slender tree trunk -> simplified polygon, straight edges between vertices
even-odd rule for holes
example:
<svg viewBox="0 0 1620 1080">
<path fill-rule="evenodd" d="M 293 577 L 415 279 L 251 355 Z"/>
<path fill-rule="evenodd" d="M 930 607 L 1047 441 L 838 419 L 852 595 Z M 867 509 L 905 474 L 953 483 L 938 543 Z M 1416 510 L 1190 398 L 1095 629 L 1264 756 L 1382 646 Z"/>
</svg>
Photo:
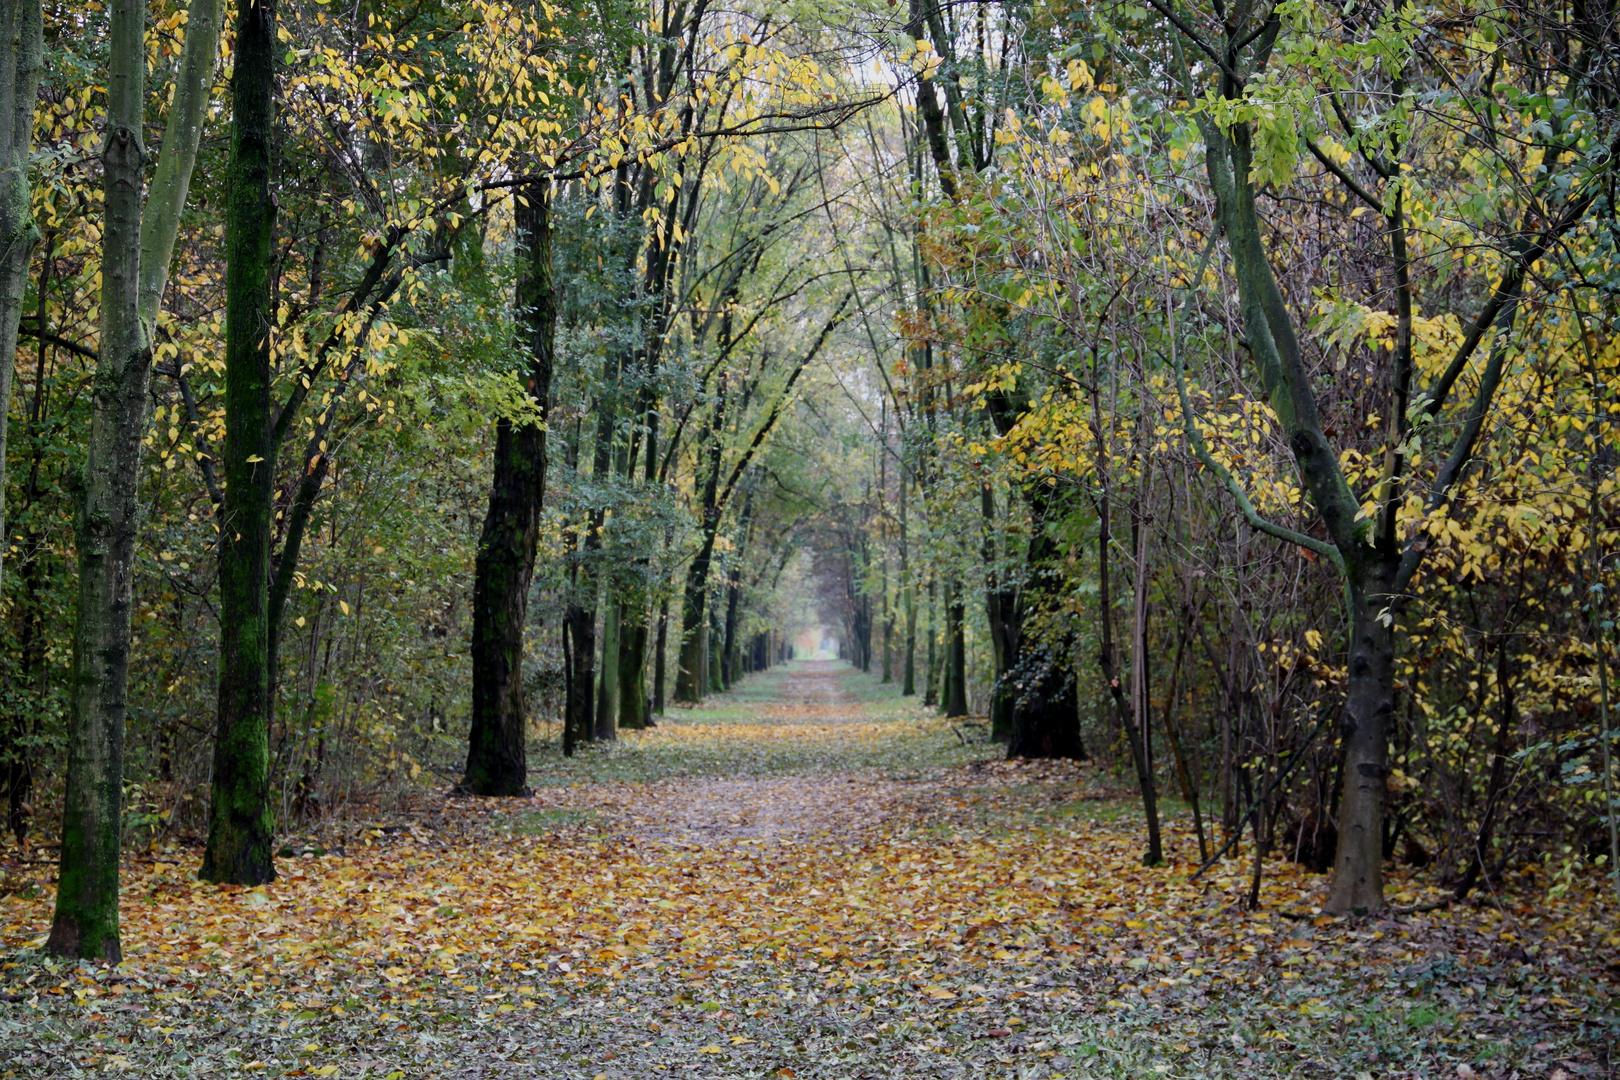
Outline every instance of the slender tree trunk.
<svg viewBox="0 0 1620 1080">
<path fill-rule="evenodd" d="M 667 637 L 669 609 L 669 602 L 667 597 L 660 601 L 654 660 L 654 679 L 653 712 L 661 716 L 665 713 L 667 666 Z"/>
<path fill-rule="evenodd" d="M 1394 653 L 1392 628 L 1381 617 L 1390 592 L 1391 568 L 1377 566 L 1352 579 L 1349 590 L 1352 615 L 1349 680 L 1342 730 L 1343 777 L 1339 809 L 1335 872 L 1325 910 L 1341 913 L 1375 910 L 1382 906 L 1382 821 L 1387 776 L 1387 736 L 1394 701 Z"/>
<path fill-rule="evenodd" d="M 617 734 L 619 695 L 620 641 L 620 605 L 606 597 L 604 589 L 604 614 L 602 622 L 602 643 L 595 725 L 595 736 L 600 741 L 614 741 Z"/>
<path fill-rule="evenodd" d="M 139 319 L 140 232 L 145 154 L 142 139 L 145 67 L 145 6 L 137 0 L 118 0 L 111 7 L 107 128 L 102 154 L 105 194 L 103 232 L 100 350 L 93 390 L 93 416 L 77 524 L 79 590 L 70 697 L 68 773 L 63 808 L 61 861 L 55 912 L 46 948 L 52 954 L 117 963 L 121 958 L 118 900 L 124 741 L 135 547 L 139 523 L 138 487 L 152 351 Z M 2 313 L 15 325 L 15 311 Z"/>
<path fill-rule="evenodd" d="M 1099 502 L 1098 595 L 1100 634 L 1099 665 L 1110 692 L 1122 730 L 1128 744 L 1138 781 L 1149 832 L 1148 849 L 1143 858 L 1144 865 L 1154 866 L 1163 862 L 1162 845 L 1158 818 L 1156 789 L 1139 732 L 1143 726 L 1141 718 L 1135 717 L 1116 669 L 1113 647 L 1113 604 L 1110 572 L 1111 546 L 1110 500 L 1106 488 Z"/>
<path fill-rule="evenodd" d="M 561 748 L 564 757 L 573 757 L 576 751 L 578 731 L 574 724 L 575 715 L 574 700 L 576 692 L 573 683 L 574 662 L 573 657 L 573 631 L 569 621 L 565 614 L 561 629 L 561 639 L 564 668 L 564 703 L 563 707 Z"/>
<path fill-rule="evenodd" d="M 924 706 L 937 706 L 939 699 L 939 675 L 937 661 L 937 587 L 935 579 L 930 575 L 927 586 L 926 665 L 924 693 Z"/>
<path fill-rule="evenodd" d="M 7 538 L 4 502 L 8 417 L 19 324 L 29 275 L 32 251 L 39 236 L 31 211 L 31 186 L 29 178 L 34 116 L 43 64 L 41 0 L 0 0 L 0 540 Z M 0 542 L 0 567 L 10 543 Z"/>
<path fill-rule="evenodd" d="M 1163 720 L 1173 757 L 1180 789 L 1192 812 L 1199 849 L 1200 863 L 1208 859 L 1207 837 L 1201 812 L 1197 772 L 1183 751 L 1175 714 L 1187 636 L 1184 625 L 1178 637 L 1171 678 L 1165 698 Z"/>
<path fill-rule="evenodd" d="M 994 494 L 988 483 L 981 486 L 981 556 L 986 568 L 985 604 L 993 664 L 990 703 L 990 737 L 996 741 L 1010 740 L 1014 734 L 1013 721 L 1014 704 L 1019 696 L 1014 688 L 1015 672 L 1020 660 L 1021 617 L 1018 590 L 1003 580 L 1004 576 L 995 566 L 997 559 L 994 538 L 997 532 Z"/>
<path fill-rule="evenodd" d="M 497 423 L 494 470 L 488 506 L 475 558 L 472 643 L 472 714 L 463 790 L 479 796 L 514 796 L 526 793 L 527 713 L 521 679 L 528 595 L 535 562 L 546 477 L 546 430 L 543 422 L 518 422 L 504 417 Z M 543 181 L 522 190 L 514 212 L 521 268 L 515 298 L 522 343 L 531 361 L 525 389 L 543 417 L 549 402 L 557 308 L 552 269 L 552 250 L 548 187 Z"/>
<path fill-rule="evenodd" d="M 254 885 L 274 880 L 269 782 L 269 731 L 273 708 L 273 679 L 269 669 L 270 629 L 268 620 L 274 453 L 270 398 L 271 268 L 275 205 L 270 194 L 276 15 L 272 0 L 239 0 L 232 92 L 232 133 L 226 213 L 226 434 L 223 457 L 226 486 L 221 518 L 220 571 L 220 677 L 209 833 L 200 876 L 205 880 Z"/>
<path fill-rule="evenodd" d="M 729 689 L 739 678 L 738 664 L 737 631 L 741 591 L 740 575 L 734 567 L 728 571 L 726 614 L 724 618 L 721 663 L 721 680 L 723 689 Z"/>
<path fill-rule="evenodd" d="M 946 615 L 947 629 L 944 707 L 946 717 L 960 717 L 968 714 L 965 674 L 965 608 L 959 583 L 953 579 L 946 582 Z"/>
<path fill-rule="evenodd" d="M 47 559 L 55 559 L 41 531 L 32 527 L 22 539 L 22 593 L 17 611 L 20 623 L 17 686 L 22 707 L 14 709 L 5 744 L 0 745 L 8 801 L 7 826 L 23 848 L 32 818 L 33 765 L 40 722 L 48 690 L 46 576 Z M 38 504 L 42 495 L 40 471 L 45 457 L 49 344 L 43 338 L 38 343 L 35 381 L 28 416 L 33 449 L 25 492 L 24 512 Z M 48 236 L 37 293 L 36 324 L 46 326 L 51 273 L 53 269 L 52 242 Z"/>
<path fill-rule="evenodd" d="M 725 688 L 722 682 L 721 671 L 721 659 L 723 655 L 723 621 L 718 611 L 712 611 L 710 615 L 704 663 L 708 688 L 711 693 L 721 693 Z"/>
<path fill-rule="evenodd" d="M 1146 781 L 1143 793 L 1145 814 L 1149 835 L 1149 851 L 1145 860 L 1149 866 L 1162 862 L 1162 844 L 1152 746 L 1150 663 L 1148 643 L 1149 629 L 1149 530 L 1143 517 L 1142 503 L 1147 497 L 1147 478 L 1152 474 L 1145 470 L 1132 523 L 1133 538 L 1136 542 L 1133 590 L 1131 652 L 1131 714 L 1141 749 L 1142 768 Z"/>
<path fill-rule="evenodd" d="M 904 598 L 905 635 L 903 665 L 902 696 L 914 696 L 916 692 L 916 631 L 917 627 L 916 586 L 909 564 L 908 499 L 909 478 L 908 471 L 903 468 L 901 473 L 900 492 L 900 573 Z"/>
</svg>

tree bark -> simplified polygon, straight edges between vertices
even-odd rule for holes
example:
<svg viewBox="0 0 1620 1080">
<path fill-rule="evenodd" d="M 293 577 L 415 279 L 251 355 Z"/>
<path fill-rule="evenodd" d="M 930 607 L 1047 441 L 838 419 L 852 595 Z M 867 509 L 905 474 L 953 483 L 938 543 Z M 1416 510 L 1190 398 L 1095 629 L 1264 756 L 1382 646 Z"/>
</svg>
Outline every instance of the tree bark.
<svg viewBox="0 0 1620 1080">
<path fill-rule="evenodd" d="M 934 706 L 938 705 L 940 683 L 937 659 L 938 654 L 937 637 L 937 587 L 935 579 L 930 575 L 926 588 L 927 600 L 926 655 L 924 687 L 924 706 Z"/>
<path fill-rule="evenodd" d="M 565 614 L 571 647 L 567 685 L 566 718 L 569 750 L 575 742 L 590 742 L 595 740 L 594 707 L 595 616 L 593 611 L 575 603 L 570 603 Z"/>
<path fill-rule="evenodd" d="M 965 678 L 965 607 L 961 594 L 961 586 L 956 580 L 947 580 L 945 590 L 946 624 L 946 638 L 944 708 L 946 717 L 960 717 L 968 714 Z"/>
<path fill-rule="evenodd" d="M 53 954 L 116 963 L 121 959 L 118 900 L 124 741 L 135 547 L 139 525 L 138 486 L 152 351 L 139 319 L 140 234 L 145 156 L 142 135 L 145 88 L 145 6 L 136 0 L 117 0 L 110 12 L 107 130 L 102 152 L 104 203 L 100 345 L 93 389 L 93 417 L 76 527 L 79 560 L 78 605 L 70 699 L 68 771 L 63 810 L 60 874 L 53 924 L 45 949 Z"/>
<path fill-rule="evenodd" d="M 665 710 L 666 689 L 667 639 L 669 603 L 667 597 L 660 601 L 654 660 L 653 712 L 658 715 L 663 715 Z"/>
<path fill-rule="evenodd" d="M 1387 779 L 1387 733 L 1393 713 L 1394 669 L 1393 631 L 1384 608 L 1389 602 L 1392 567 L 1380 567 L 1360 581 L 1351 581 L 1352 634 L 1348 668 L 1349 683 L 1341 730 L 1343 776 L 1333 880 L 1325 910 L 1349 913 L 1371 911 L 1382 906 L 1382 834 L 1384 801 Z"/>
<path fill-rule="evenodd" d="M 1100 633 L 1098 662 L 1112 698 L 1122 730 L 1128 744 L 1137 778 L 1148 828 L 1148 848 L 1143 857 L 1143 865 L 1154 866 L 1163 863 L 1162 847 L 1155 782 L 1148 762 L 1145 741 L 1146 717 L 1135 716 L 1117 672 L 1113 647 L 1113 602 L 1110 571 L 1111 533 L 1111 501 L 1105 488 L 1099 503 L 1098 594 Z"/>
<path fill-rule="evenodd" d="M 254 885 L 274 880 L 269 783 L 269 728 L 273 712 L 268 591 L 273 508 L 274 444 L 270 407 L 271 262 L 275 207 L 270 191 L 276 16 L 273 0 L 239 0 L 232 94 L 232 137 L 226 212 L 226 434 L 223 457 L 226 486 L 221 518 L 220 573 L 220 677 L 209 833 L 200 876 L 209 881 Z"/>
<path fill-rule="evenodd" d="M 904 597 L 905 637 L 903 663 L 902 696 L 914 696 L 916 692 L 916 631 L 917 627 L 916 588 L 909 562 L 908 505 L 909 470 L 902 467 L 900 479 L 900 541 L 899 550 L 901 585 Z"/>
<path fill-rule="evenodd" d="M 981 486 L 981 558 L 986 569 L 985 604 L 993 664 L 989 716 L 991 738 L 996 741 L 1010 740 L 1013 735 L 1013 714 L 1015 702 L 1019 696 L 1014 685 L 1014 671 L 1020 659 L 1022 613 L 1017 588 L 1005 581 L 1003 574 L 994 569 L 997 554 L 993 538 L 996 532 L 996 511 L 993 491 L 987 483 Z"/>
<path fill-rule="evenodd" d="M 535 564 L 546 475 L 546 431 L 543 420 L 548 407 L 553 368 L 557 299 L 554 291 L 548 185 L 543 180 L 522 189 L 514 210 L 520 270 L 514 299 L 518 322 L 530 365 L 525 384 L 530 401 L 540 413 L 541 421 L 501 418 L 497 423 L 494 473 L 475 560 L 472 644 L 472 711 L 467 760 L 461 788 L 478 796 L 518 796 L 526 793 L 527 716 L 522 681 L 522 663 L 529 588 Z"/>
<path fill-rule="evenodd" d="M 612 741 L 616 739 L 618 718 L 620 647 L 620 603 L 607 597 L 604 589 L 604 608 L 600 670 L 595 719 L 595 738 L 600 741 Z"/>
<path fill-rule="evenodd" d="M 30 269 L 31 255 L 39 234 L 31 212 L 31 186 L 29 178 L 34 115 L 43 64 L 41 0 L 0 0 L 0 121 L 0 538 L 5 538 L 4 478 L 6 474 L 7 424 L 19 324 Z M 9 544 L 0 541 L 0 569 Z"/>
<path fill-rule="evenodd" d="M 649 633 L 646 610 L 638 604 L 635 608 L 625 607 L 621 614 L 619 684 L 619 726 L 626 729 L 641 730 L 650 726 L 649 707 L 645 677 L 645 667 Z"/>
<path fill-rule="evenodd" d="M 217 22 L 202 11 L 195 32 L 188 31 L 181 55 L 182 76 L 171 111 L 172 131 L 151 200 L 143 216 L 142 185 L 146 156 L 141 140 L 145 88 L 144 5 L 125 2 L 112 7 L 108 94 L 108 132 L 103 154 L 105 187 L 102 277 L 102 326 L 93 395 L 93 415 L 76 523 L 79 574 L 69 726 L 69 762 L 63 812 L 62 864 L 55 915 L 47 949 L 57 954 L 117 961 L 120 951 L 117 889 L 121 837 L 122 771 L 134 557 L 139 524 L 138 490 L 152 360 L 151 331 L 173 248 L 173 235 L 152 237 L 148 224 L 179 219 L 200 135 L 200 123 L 183 124 L 183 118 L 202 115 L 196 99 L 208 97 L 207 80 L 186 80 L 204 54 L 212 61 L 217 44 Z M 29 48 L 27 27 L 7 22 L 8 40 L 21 50 Z M 14 102 L 32 120 L 35 92 L 29 89 L 26 103 Z M 21 92 L 24 75 L 19 69 L 5 84 Z M 7 53 L 7 62 L 26 67 L 27 57 Z M 4 347 L 8 361 L 15 341 Z"/>
</svg>

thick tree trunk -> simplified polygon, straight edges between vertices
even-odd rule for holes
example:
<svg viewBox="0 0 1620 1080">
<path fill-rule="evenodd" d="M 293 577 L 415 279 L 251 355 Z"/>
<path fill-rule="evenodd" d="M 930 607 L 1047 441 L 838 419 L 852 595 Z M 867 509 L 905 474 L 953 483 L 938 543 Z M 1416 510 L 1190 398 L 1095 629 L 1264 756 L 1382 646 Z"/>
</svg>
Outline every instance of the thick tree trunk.
<svg viewBox="0 0 1620 1080">
<path fill-rule="evenodd" d="M 270 398 L 270 284 L 275 205 L 270 195 L 276 16 L 272 1 L 239 0 L 232 93 L 232 137 L 226 212 L 226 434 L 223 456 L 225 481 L 220 554 L 220 677 L 209 833 L 200 876 L 209 881 L 255 885 L 274 880 L 269 783 L 269 728 L 273 711 L 268 591 L 273 507 L 274 448 Z"/>
<path fill-rule="evenodd" d="M 475 558 L 472 643 L 472 714 L 463 790 L 479 796 L 514 796 L 526 793 L 527 716 L 521 679 L 528 596 L 536 555 L 546 476 L 546 431 L 543 424 L 502 419 L 497 424 L 494 470 L 488 506 Z M 543 417 L 549 402 L 557 308 L 552 272 L 551 232 L 547 186 L 542 182 L 523 189 L 514 212 L 521 268 L 514 301 L 524 346 L 531 360 L 525 389 Z"/>
<path fill-rule="evenodd" d="M 638 604 L 633 608 L 625 608 L 621 616 L 619 676 L 619 727 L 640 731 L 650 726 L 645 676 L 646 655 L 649 633 L 646 610 Z"/>
<path fill-rule="evenodd" d="M 1380 617 L 1388 601 L 1393 568 L 1379 567 L 1350 584 L 1352 631 L 1348 669 L 1349 681 L 1341 733 L 1343 775 L 1338 818 L 1338 834 L 1333 881 L 1325 910 L 1340 914 L 1375 910 L 1382 906 L 1382 833 L 1384 798 L 1389 771 L 1387 765 L 1387 736 L 1394 703 L 1394 653 L 1392 628 Z"/>
<path fill-rule="evenodd" d="M 1009 722 L 1008 758 L 1061 758 L 1084 760 L 1087 755 L 1080 736 L 1078 700 L 1074 679 L 1066 663 L 1033 651 L 1022 659 L 1020 668 L 1014 669 L 1011 677 L 1023 687 L 1016 695 Z"/>
<path fill-rule="evenodd" d="M 38 229 L 31 214 L 31 187 L 29 176 L 34 115 L 43 64 L 41 0 L 0 0 L 0 538 L 7 538 L 4 499 L 8 417 L 19 323 Z M 0 564 L 9 545 L 0 541 Z"/>
<path fill-rule="evenodd" d="M 595 703 L 594 664 L 596 641 L 594 611 L 575 604 L 569 604 L 566 615 L 571 649 L 567 682 L 566 724 L 572 740 L 576 742 L 591 742 L 595 740 Z"/>
<path fill-rule="evenodd" d="M 706 543 L 689 567 L 683 593 L 681 630 L 674 694 L 674 701 L 695 704 L 701 701 L 707 684 L 704 662 L 707 636 L 706 599 L 706 585 L 712 553 L 711 547 Z"/>
</svg>

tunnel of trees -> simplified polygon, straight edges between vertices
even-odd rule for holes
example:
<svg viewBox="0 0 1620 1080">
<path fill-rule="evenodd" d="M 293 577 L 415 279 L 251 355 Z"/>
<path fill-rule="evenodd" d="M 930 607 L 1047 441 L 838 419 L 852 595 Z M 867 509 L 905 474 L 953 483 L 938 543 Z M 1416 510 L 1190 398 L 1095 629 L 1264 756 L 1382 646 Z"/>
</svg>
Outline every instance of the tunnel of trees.
<svg viewBox="0 0 1620 1080">
<path fill-rule="evenodd" d="M 840 655 L 1017 757 L 1091 758 L 1141 793 L 1144 859 L 1159 860 L 1158 799 L 1189 806 L 1209 854 L 1242 833 L 1332 874 L 1331 910 L 1377 909 L 1386 858 L 1428 862 L 1457 895 L 1550 844 L 1615 860 L 1612 553 L 1620 539 L 1614 475 L 1620 43 L 1611 5 L 1343 9 L 1327 4 L 865 3 L 839 15 L 774 4 L 326 3 L 8 0 L 0 106 L 0 452 L 5 540 L 0 551 L 0 784 L 10 843 L 62 845 L 54 950 L 116 959 L 118 849 L 160 832 L 205 844 L 204 877 L 249 885 L 273 878 L 275 835 L 385 793 L 432 785 L 478 796 L 522 795 L 533 754 L 587 755 L 790 656 L 798 635 L 825 626 Z"/>
</svg>

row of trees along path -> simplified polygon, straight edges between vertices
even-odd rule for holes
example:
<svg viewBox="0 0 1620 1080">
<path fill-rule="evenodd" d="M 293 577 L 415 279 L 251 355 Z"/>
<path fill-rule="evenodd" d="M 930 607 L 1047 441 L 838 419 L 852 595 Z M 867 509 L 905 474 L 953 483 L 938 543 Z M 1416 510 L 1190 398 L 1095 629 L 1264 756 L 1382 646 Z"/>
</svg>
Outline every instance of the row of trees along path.
<svg viewBox="0 0 1620 1080">
<path fill-rule="evenodd" d="M 1619 526 L 1620 28 L 1611 2 L 1468 9 L 1292 3 L 712 5 L 330 4 L 306 0 L 0 0 L 0 773 L 7 1027 L 35 1072 L 69 1059 L 109 1068 L 388 1073 L 382 1030 L 420 1037 L 395 1071 L 549 1055 L 552 1068 L 926 1074 L 932 1071 L 1569 1072 L 1601 1068 L 1620 882 L 1620 779 L 1611 696 Z M 813 630 L 852 663 L 782 668 L 792 639 Z"/>
<path fill-rule="evenodd" d="M 1258 912 L 1248 909 L 1249 860 L 1238 852 L 1196 881 L 1197 836 L 1184 812 L 1166 816 L 1163 866 L 1142 865 L 1139 818 L 1115 775 L 1071 762 L 1002 762 L 953 724 L 843 661 L 779 666 L 602 754 L 543 770 L 534 796 L 495 801 L 436 796 L 408 809 L 301 839 L 283 854 L 278 881 L 254 889 L 199 887 L 192 851 L 159 846 L 130 865 L 124 966 L 70 968 L 15 953 L 0 972 L 0 1031 L 11 1076 L 64 1076 L 103 1066 L 148 1076 L 245 1075 L 484 1077 L 503 1075 L 880 1077 L 1226 1075 L 1600 1075 L 1607 1039 L 1603 1006 L 1604 925 L 1577 894 L 1543 907 L 1432 905 L 1420 872 L 1396 870 L 1391 879 L 1409 910 L 1370 920 L 1321 916 L 1322 879 L 1283 859 L 1270 862 Z M 0 943 L 13 950 L 36 934 L 49 900 L 16 896 L 0 905 Z"/>
</svg>

